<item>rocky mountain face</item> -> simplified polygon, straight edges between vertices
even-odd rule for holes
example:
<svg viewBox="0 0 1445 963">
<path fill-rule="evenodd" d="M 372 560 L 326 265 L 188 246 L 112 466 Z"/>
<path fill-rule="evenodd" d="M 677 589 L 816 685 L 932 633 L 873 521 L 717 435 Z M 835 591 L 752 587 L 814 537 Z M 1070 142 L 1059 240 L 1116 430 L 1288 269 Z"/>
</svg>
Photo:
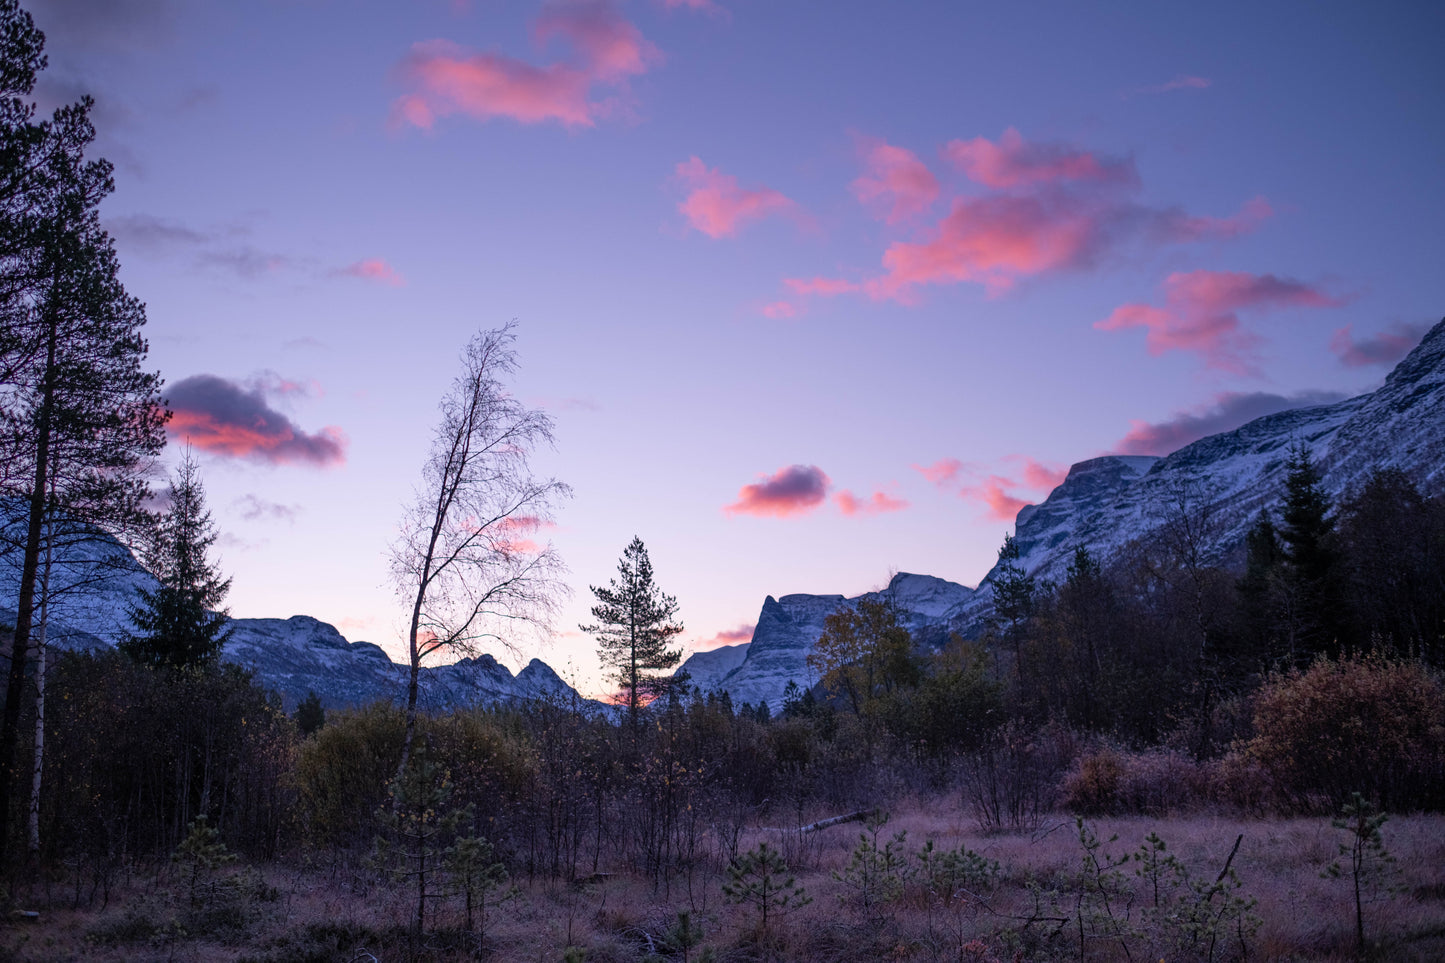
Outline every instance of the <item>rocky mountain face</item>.
<svg viewBox="0 0 1445 963">
<path fill-rule="evenodd" d="M 327 707 L 335 708 L 403 698 L 408 668 L 393 661 L 381 647 L 365 641 L 348 642 L 333 625 L 302 615 L 289 618 L 232 619 L 232 635 L 222 652 L 222 659 L 254 670 L 258 683 L 281 694 L 289 706 L 315 691 Z M 91 650 L 113 647 L 133 628 L 128 615 L 139 588 L 153 590 L 158 584 L 121 543 L 98 532 L 93 537 L 77 540 L 58 553 L 50 582 L 57 590 L 49 614 L 48 641 L 62 649 Z M 449 664 L 422 667 L 421 701 L 426 708 L 438 709 L 532 698 L 571 700 L 578 694 L 542 661 L 534 659 L 515 676 L 487 653 Z M 13 622 L 19 579 L 18 551 L 0 552 L 0 621 Z"/>
<path fill-rule="evenodd" d="M 1171 518 L 1184 513 L 1208 521 L 1208 563 L 1226 561 L 1239 550 L 1260 510 L 1279 505 L 1289 449 L 1298 442 L 1309 447 L 1322 470 L 1322 486 L 1337 501 L 1379 468 L 1400 468 L 1430 494 L 1445 491 L 1445 323 L 1437 324 L 1374 392 L 1334 404 L 1290 410 L 1256 419 L 1235 430 L 1204 438 L 1163 457 L 1109 455 L 1077 463 L 1043 503 L 1023 508 L 1015 520 L 1021 567 L 1042 579 L 1062 580 L 1077 547 L 1084 546 L 1103 564 L 1118 558 L 1129 544 L 1155 536 Z M 805 660 L 829 612 L 857 602 L 838 596 L 790 595 L 766 600 L 742 662 L 722 676 L 698 670 L 696 681 L 728 691 L 735 703 L 767 701 L 774 710 L 789 679 L 805 686 L 812 682 Z M 909 616 L 909 625 L 924 644 L 937 643 L 947 629 L 975 637 L 991 613 L 994 567 L 975 590 L 925 576 L 899 575 L 886 590 Z"/>
<path fill-rule="evenodd" d="M 735 704 L 767 702 L 773 711 L 780 709 L 784 690 L 790 680 L 805 688 L 816 682 L 806 664 L 806 656 L 823 631 L 824 618 L 844 607 L 856 606 L 860 600 L 892 600 L 916 639 L 936 643 L 946 637 L 947 629 L 974 594 L 968 587 L 930 576 L 901 573 L 893 577 L 886 589 L 849 599 L 841 595 L 794 594 L 765 600 L 750 643 L 730 648 L 729 659 L 742 649 L 743 659 L 720 677 L 713 665 L 713 652 L 697 653 L 679 667 L 693 675 L 693 682 L 705 690 L 727 691 Z"/>
<path fill-rule="evenodd" d="M 1294 409 L 1262 417 L 1233 430 L 1201 439 L 1162 458 L 1107 456 L 1075 464 L 1062 484 L 1040 505 L 1025 507 L 1015 520 L 1021 567 L 1040 578 L 1061 580 L 1077 547 L 1084 546 L 1100 561 L 1115 559 L 1129 542 L 1154 536 L 1172 518 L 1185 512 L 1205 520 L 1208 531 L 1207 562 L 1218 563 L 1241 551 L 1247 531 L 1262 510 L 1279 505 L 1290 447 L 1298 443 L 1308 447 L 1322 474 L 1321 485 L 1335 502 L 1359 487 L 1373 470 L 1399 468 L 1430 495 L 1445 491 L 1445 323 L 1437 324 L 1374 392 L 1329 405 Z M 975 626 L 991 602 L 988 586 L 996 568 L 983 581 L 972 605 L 961 614 Z"/>
</svg>

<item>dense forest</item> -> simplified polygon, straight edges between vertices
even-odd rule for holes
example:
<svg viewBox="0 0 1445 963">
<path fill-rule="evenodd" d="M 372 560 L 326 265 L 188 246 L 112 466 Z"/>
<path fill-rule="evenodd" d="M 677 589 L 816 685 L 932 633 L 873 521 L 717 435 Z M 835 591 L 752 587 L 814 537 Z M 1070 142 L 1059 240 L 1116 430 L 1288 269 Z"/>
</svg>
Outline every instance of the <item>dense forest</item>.
<svg viewBox="0 0 1445 963">
<path fill-rule="evenodd" d="M 0 737 L 0 867 L 8 909 L 0 951 L 19 959 L 111 959 L 968 960 L 1430 957 L 1445 951 L 1445 832 L 1445 499 L 1388 470 L 1332 504 L 1306 444 L 1295 444 L 1276 511 L 1261 513 L 1239 557 L 1208 564 L 1216 506 L 1181 488 L 1157 537 L 1105 560 L 1080 549 L 1059 585 L 1031 578 L 1007 539 L 991 589 L 993 616 L 979 635 L 924 647 L 883 601 L 834 612 L 809 660 L 819 682 L 775 706 L 738 704 L 674 675 L 677 600 L 658 590 L 640 538 L 627 548 L 619 581 L 596 592 L 596 633 L 622 693 L 611 708 L 577 700 L 527 700 L 430 715 L 418 706 L 420 661 L 474 640 L 477 618 L 505 597 L 523 619 L 545 621 L 556 558 L 486 530 L 565 498 L 567 486 L 525 472 L 527 446 L 552 440 L 550 421 L 510 400 L 498 380 L 515 366 L 507 327 L 469 344 L 408 534 L 393 556 L 411 607 L 410 686 L 392 701 L 326 713 L 315 698 L 291 708 L 224 659 L 226 579 L 207 558 L 215 538 L 197 465 L 187 454 L 157 512 L 146 471 L 166 443 L 159 375 L 146 370 L 143 308 L 118 282 L 118 255 L 96 212 L 113 186 L 109 164 L 85 157 L 93 136 L 88 99 L 39 119 L 30 100 L 44 39 L 13 0 L 0 3 L 0 373 L 5 551 L 20 574 L 13 617 L 0 630 L 7 681 Z M 138 594 L 127 617 L 135 633 L 113 651 L 46 651 L 47 602 L 87 586 L 51 581 L 50 552 L 104 531 L 137 546 L 161 587 Z M 1328 923 L 1291 930 L 1294 900 Z M 1103 835 L 1106 823 L 1137 834 L 1121 845 Z M 1173 851 L 1154 826 L 1187 835 Z"/>
</svg>

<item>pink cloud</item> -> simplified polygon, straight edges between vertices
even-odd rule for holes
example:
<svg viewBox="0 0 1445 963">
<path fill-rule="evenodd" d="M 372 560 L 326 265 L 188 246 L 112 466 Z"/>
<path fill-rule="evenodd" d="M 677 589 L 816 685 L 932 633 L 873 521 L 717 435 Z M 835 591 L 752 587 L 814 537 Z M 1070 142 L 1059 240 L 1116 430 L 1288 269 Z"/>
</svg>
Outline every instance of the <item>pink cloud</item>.
<svg viewBox="0 0 1445 963">
<path fill-rule="evenodd" d="M 792 302 L 784 301 L 776 301 L 764 305 L 761 309 L 761 313 L 768 318 L 782 320 L 796 318 L 801 312 L 800 307 Z"/>
<path fill-rule="evenodd" d="M 610 110 L 610 103 L 589 100 L 594 85 L 619 86 L 629 77 L 643 73 L 661 56 L 633 25 L 622 18 L 610 0 L 574 0 L 568 3 L 546 5 L 533 28 L 538 43 L 560 38 L 572 49 L 572 57 L 540 67 L 502 54 L 471 52 L 449 41 L 437 40 L 416 43 L 394 71 L 408 91 L 393 103 L 393 121 L 429 130 L 438 118 L 460 113 L 477 119 L 508 118 L 527 124 L 555 121 L 569 127 L 591 126 Z"/>
<path fill-rule="evenodd" d="M 1346 367 L 1391 364 L 1403 358 L 1423 337 L 1430 326 L 1422 324 L 1398 323 L 1386 330 L 1360 341 L 1355 340 L 1352 333 L 1352 325 L 1346 325 L 1335 332 L 1330 341 L 1330 349 Z"/>
<path fill-rule="evenodd" d="M 1018 130 L 1009 127 L 996 143 L 980 136 L 968 141 L 954 139 L 943 149 L 944 157 L 971 179 L 993 189 L 1010 189 L 1040 184 L 1075 181 L 1134 186 L 1139 181 L 1132 159 L 1111 158 L 1064 144 L 1056 143 L 1026 143 Z"/>
<path fill-rule="evenodd" d="M 307 433 L 269 405 L 261 387 L 248 388 L 215 375 L 201 374 L 182 379 L 169 386 L 166 399 L 174 415 L 166 426 L 168 434 L 213 454 L 279 465 L 288 464 L 307 464 L 317 468 L 344 464 L 347 439 L 339 427 L 328 426 L 315 433 Z"/>
<path fill-rule="evenodd" d="M 956 481 L 960 473 L 965 467 L 963 462 L 953 458 L 945 458 L 937 461 L 931 465 L 923 466 L 916 464 L 912 465 L 913 469 L 919 472 L 930 482 L 940 487 L 944 487 Z"/>
<path fill-rule="evenodd" d="M 1335 392 L 1309 391 L 1290 396 L 1261 392 L 1242 393 L 1223 392 L 1199 407 L 1174 413 L 1168 420 L 1154 423 L 1137 420 L 1131 422 L 1131 430 L 1114 446 L 1117 453 L 1129 455 L 1166 455 L 1202 438 L 1237 428 L 1257 418 L 1290 409 L 1335 403 L 1344 399 L 1344 395 Z"/>
<path fill-rule="evenodd" d="M 1158 230 L 1164 240 L 1176 243 L 1210 240 L 1230 240 L 1251 233 L 1275 213 L 1272 206 L 1265 197 L 1255 197 L 1245 203 L 1237 214 L 1222 218 L 1203 216 L 1191 216 L 1171 212 L 1163 214 L 1159 221 Z"/>
<path fill-rule="evenodd" d="M 1017 515 L 1018 511 L 1030 503 L 1027 499 L 1021 498 L 1005 491 L 1005 487 L 1015 484 L 1012 480 L 998 476 L 991 476 L 981 485 L 965 487 L 960 493 L 961 497 L 982 502 L 986 506 L 990 518 L 1012 522 Z"/>
<path fill-rule="evenodd" d="M 876 491 L 866 499 L 860 499 L 851 492 L 845 490 L 834 494 L 834 501 L 845 516 L 878 514 L 903 510 L 910 505 L 907 501 L 894 497 L 880 490 Z"/>
<path fill-rule="evenodd" d="M 939 183 L 923 162 L 911 151 L 874 138 L 857 137 L 858 145 L 864 160 L 865 173 L 850 184 L 853 192 L 864 205 L 880 212 L 888 224 L 898 223 L 925 211 L 939 196 Z"/>
<path fill-rule="evenodd" d="M 848 293 L 853 293 L 862 290 L 862 286 L 846 280 L 817 277 L 807 279 L 793 278 L 786 278 L 783 283 L 796 294 L 801 295 L 833 296 Z"/>
<path fill-rule="evenodd" d="M 1068 475 L 1069 466 L 1050 466 L 1025 456 L 1007 456 L 1009 460 L 1020 464 L 1023 476 L 1023 484 L 1031 488 L 1044 491 L 1050 491 L 1062 483 Z"/>
<path fill-rule="evenodd" d="M 534 35 L 541 43 L 557 37 L 573 46 L 580 54 L 584 67 L 595 80 L 615 83 L 627 77 L 645 73 L 649 66 L 661 60 L 661 53 L 644 38 L 635 26 L 623 18 L 609 0 L 569 0 L 562 3 L 551 3 L 544 7 L 534 26 Z"/>
<path fill-rule="evenodd" d="M 1192 272 L 1171 274 L 1164 283 L 1165 308 L 1136 303 L 1119 306 L 1109 317 L 1094 324 L 1100 330 L 1121 330 L 1132 327 L 1145 327 L 1147 351 L 1155 356 L 1174 350 L 1198 352 L 1208 367 L 1239 373 L 1252 373 L 1255 369 L 1249 357 L 1261 339 L 1243 329 L 1237 312 L 1244 310 L 1263 311 L 1294 307 L 1337 307 L 1345 302 L 1303 283 L 1268 275 L 1200 270 Z"/>
<path fill-rule="evenodd" d="M 750 642 L 754 633 L 756 625 L 752 623 L 745 623 L 734 628 L 719 631 L 713 637 L 695 642 L 694 651 L 707 651 L 724 646 L 733 645 Z"/>
<path fill-rule="evenodd" d="M 342 276 L 357 278 L 374 281 L 391 286 L 402 286 L 406 283 L 404 277 L 385 261 L 381 259 L 374 258 L 357 261 L 339 270 L 338 274 Z"/>
<path fill-rule="evenodd" d="M 994 295 L 1009 289 L 1018 277 L 1089 263 L 1110 242 L 1109 211 L 1066 194 L 1006 195 L 955 199 L 952 209 L 925 242 L 893 242 L 882 256 L 887 273 L 866 283 L 866 290 L 874 299 L 895 298 L 908 301 L 913 287 L 924 284 L 981 283 Z"/>
<path fill-rule="evenodd" d="M 736 178 L 708 168 L 698 157 L 694 156 L 687 161 L 677 164 L 675 176 L 690 189 L 687 198 L 677 206 L 694 228 L 714 238 L 734 236 L 744 223 L 794 209 L 796 204 L 779 192 L 765 187 L 741 189 Z"/>
<path fill-rule="evenodd" d="M 817 508 L 824 502 L 830 483 L 828 476 L 816 466 L 794 465 L 779 470 L 771 476 L 764 476 L 759 482 L 743 486 L 740 491 L 737 502 L 724 508 L 725 513 L 781 518 L 804 514 Z"/>
</svg>

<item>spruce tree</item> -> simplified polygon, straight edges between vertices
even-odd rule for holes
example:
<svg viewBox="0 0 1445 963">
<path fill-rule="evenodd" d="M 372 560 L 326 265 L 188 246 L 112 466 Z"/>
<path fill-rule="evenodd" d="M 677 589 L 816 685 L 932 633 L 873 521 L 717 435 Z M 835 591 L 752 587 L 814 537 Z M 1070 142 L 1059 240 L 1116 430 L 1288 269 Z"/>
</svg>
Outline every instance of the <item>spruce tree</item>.
<svg viewBox="0 0 1445 963">
<path fill-rule="evenodd" d="M 1329 498 L 1321 484 L 1321 475 L 1308 447 L 1301 442 L 1291 446 L 1286 467 L 1285 498 L 1279 532 L 1294 615 L 1291 634 L 1291 656 L 1296 658 L 1338 647 L 1344 626 L 1342 590 L 1338 561 L 1339 554 Z"/>
<path fill-rule="evenodd" d="M 675 668 L 681 660 L 681 649 L 668 648 L 668 643 L 683 631 L 683 624 L 675 619 L 678 607 L 675 597 L 663 593 L 653 580 L 653 571 L 647 551 L 640 538 L 634 537 L 619 561 L 617 577 L 610 580 L 609 587 L 590 586 L 598 603 L 590 611 L 597 623 L 581 626 L 582 630 L 597 637 L 602 662 L 615 669 L 632 724 L 636 725 L 639 709 L 649 700 L 666 690 L 668 680 L 658 677 L 655 673 Z"/>
<path fill-rule="evenodd" d="M 1024 625 L 1034 612 L 1038 590 L 1036 579 L 1027 573 L 1019 563 L 1020 551 L 1014 537 L 1007 535 L 998 553 L 998 563 L 990 580 L 995 613 L 993 622 L 1002 628 L 1013 649 L 1016 679 L 1022 686 L 1023 678 L 1022 642 Z"/>
<path fill-rule="evenodd" d="M 231 633 L 227 611 L 219 608 L 230 588 L 230 579 L 223 579 L 207 556 L 217 537 L 194 458 L 188 449 L 170 485 L 168 509 L 158 522 L 144 560 L 161 584 L 154 590 L 138 590 L 140 601 L 129 613 L 138 631 L 120 644 L 121 650 L 140 663 L 161 667 L 207 666 L 213 664 Z"/>
</svg>

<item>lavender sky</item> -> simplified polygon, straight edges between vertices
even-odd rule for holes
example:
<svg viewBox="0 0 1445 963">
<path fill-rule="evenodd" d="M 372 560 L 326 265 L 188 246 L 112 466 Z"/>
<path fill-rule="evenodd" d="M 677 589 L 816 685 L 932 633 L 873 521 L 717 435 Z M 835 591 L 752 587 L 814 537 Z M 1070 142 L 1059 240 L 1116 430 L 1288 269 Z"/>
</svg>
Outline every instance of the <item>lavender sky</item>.
<svg viewBox="0 0 1445 963">
<path fill-rule="evenodd" d="M 1108 453 L 1160 454 L 1270 411 L 1369 391 L 1445 309 L 1445 62 L 1445 5 L 1430 3 L 804 3 L 785 0 L 583 0 L 576 2 L 296 0 L 53 0 L 32 6 L 51 60 L 36 98 L 46 108 L 92 93 L 101 154 L 116 163 L 118 189 L 103 208 L 130 291 L 147 302 L 152 363 L 166 376 L 175 432 L 198 448 L 238 617 L 315 616 L 396 652 L 405 613 L 387 582 L 385 554 L 420 472 L 440 396 L 471 333 L 518 320 L 519 397 L 555 416 L 558 446 L 534 462 L 576 489 L 546 536 L 569 564 L 572 591 L 547 646 L 517 640 L 591 692 L 600 688 L 592 642 L 576 629 L 633 534 L 647 543 L 660 585 L 678 598 L 690 648 L 745 640 L 766 594 L 862 592 L 905 570 L 977 584 L 1022 504 L 1042 499 L 1073 462 Z"/>
</svg>

